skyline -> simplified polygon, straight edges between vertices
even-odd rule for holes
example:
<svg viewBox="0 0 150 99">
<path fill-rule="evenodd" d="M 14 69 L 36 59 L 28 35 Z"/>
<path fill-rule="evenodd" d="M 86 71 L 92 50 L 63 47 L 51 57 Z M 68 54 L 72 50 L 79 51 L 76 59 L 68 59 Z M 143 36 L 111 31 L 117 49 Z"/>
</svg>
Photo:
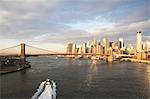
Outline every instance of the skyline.
<svg viewBox="0 0 150 99">
<path fill-rule="evenodd" d="M 114 41 L 113 41 L 108 38 L 104 38 L 101 40 L 93 39 L 86 42 L 82 42 L 81 44 L 77 44 L 76 42 L 68 42 L 66 46 L 65 44 L 65 49 L 63 50 L 59 50 L 61 49 L 57 50 L 59 51 L 55 50 L 56 51 L 48 49 L 42 48 L 35 46 L 30 45 L 23 43 L 17 44 L 19 45 L 10 46 L 6 48 L 2 49 L 0 49 L 1 50 L 1 54 L 18 54 L 18 55 L 20 54 L 20 50 L 21 44 L 25 44 L 26 48 L 24 49 L 26 49 L 26 53 L 31 54 L 45 54 L 43 53 L 47 54 L 47 52 L 57 53 L 61 53 L 62 55 L 62 51 L 64 53 L 66 51 L 70 53 L 84 53 L 82 52 L 87 53 L 89 53 L 89 50 L 91 54 L 91 51 L 95 51 L 94 53 L 98 51 L 98 53 L 103 52 L 107 53 L 107 51 L 109 48 L 110 47 L 114 50 L 116 50 L 120 52 L 121 50 L 121 53 L 130 54 L 134 54 L 135 51 L 139 52 L 144 51 L 149 52 L 150 50 L 150 41 L 148 40 L 144 40 L 143 42 L 142 37 L 142 32 L 140 31 L 135 34 L 137 34 L 136 36 L 137 40 L 136 38 L 136 42 L 135 44 L 131 44 L 131 43 L 127 46 L 126 47 L 126 42 L 123 41 L 125 41 L 124 38 L 118 38 L 118 40 Z M 105 51 L 101 51 L 103 50 L 105 49 Z M 132 46 L 135 45 L 137 46 Z M 95 45 L 95 49 L 94 47 Z M 42 53 L 41 51 L 42 49 Z"/>
<path fill-rule="evenodd" d="M 80 44 L 86 42 L 95 38 L 98 40 L 100 40 L 105 37 L 110 39 L 110 40 L 114 41 L 118 40 L 119 37 L 123 37 L 127 45 L 130 42 L 133 45 L 136 40 L 136 31 L 142 31 L 142 40 L 150 39 L 150 31 L 149 27 L 150 23 L 149 14 L 149 5 L 150 1 L 146 0 L 115 0 L 91 0 L 93 1 L 87 0 L 24 0 L 0 0 L 0 21 L 0 37 L 0 44 L 1 48 L 3 48 L 23 42 L 41 47 L 50 49 L 54 50 L 65 49 L 67 42 L 76 42 Z"/>
</svg>

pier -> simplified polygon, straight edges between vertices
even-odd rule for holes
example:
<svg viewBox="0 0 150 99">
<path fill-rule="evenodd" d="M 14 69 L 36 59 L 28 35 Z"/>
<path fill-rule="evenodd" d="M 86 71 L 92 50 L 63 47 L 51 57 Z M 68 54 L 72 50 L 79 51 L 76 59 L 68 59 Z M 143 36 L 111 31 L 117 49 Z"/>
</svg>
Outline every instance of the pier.
<svg viewBox="0 0 150 99">
<path fill-rule="evenodd" d="M 25 45 L 26 44 L 22 43 L 20 44 L 21 48 L 20 50 L 21 50 L 20 56 L 16 57 L 8 56 L 1 56 L 0 59 L 0 75 L 11 73 L 23 70 L 27 68 L 30 68 L 31 67 L 30 62 L 26 61 L 25 49 Z"/>
<path fill-rule="evenodd" d="M 150 64 L 150 60 L 142 60 L 130 58 L 122 58 L 121 61 L 129 61 L 133 62 L 142 63 Z"/>
</svg>

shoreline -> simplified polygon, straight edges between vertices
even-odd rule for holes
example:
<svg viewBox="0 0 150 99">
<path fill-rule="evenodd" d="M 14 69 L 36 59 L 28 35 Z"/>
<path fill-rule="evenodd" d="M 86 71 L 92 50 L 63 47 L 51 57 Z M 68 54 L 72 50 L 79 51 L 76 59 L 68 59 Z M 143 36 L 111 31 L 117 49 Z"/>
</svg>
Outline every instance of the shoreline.
<svg viewBox="0 0 150 99">
<path fill-rule="evenodd" d="M 31 65 L 27 65 L 29 66 L 21 67 L 17 67 L 17 66 L 14 68 L 10 70 L 5 71 L 5 70 L 0 71 L 0 75 L 3 75 L 16 72 L 21 71 L 22 71 L 31 67 Z M 7 67 L 5 68 L 9 68 L 11 67 Z"/>
<path fill-rule="evenodd" d="M 127 62 L 131 62 L 138 63 L 150 64 L 150 60 L 142 60 L 130 58 L 123 58 L 119 60 L 113 60 L 112 63 L 118 61 L 123 62 L 123 61 Z M 89 58 L 87 58 L 89 59 L 85 58 L 80 58 L 77 60 L 93 60 Z M 73 58 L 67 57 L 65 58 L 72 59 L 76 59 L 78 58 Z M 103 59 L 96 59 L 99 60 L 105 60 Z"/>
<path fill-rule="evenodd" d="M 150 61 L 148 60 L 142 60 L 129 58 L 123 58 L 119 61 L 125 61 L 130 62 L 141 63 L 150 64 Z"/>
</svg>

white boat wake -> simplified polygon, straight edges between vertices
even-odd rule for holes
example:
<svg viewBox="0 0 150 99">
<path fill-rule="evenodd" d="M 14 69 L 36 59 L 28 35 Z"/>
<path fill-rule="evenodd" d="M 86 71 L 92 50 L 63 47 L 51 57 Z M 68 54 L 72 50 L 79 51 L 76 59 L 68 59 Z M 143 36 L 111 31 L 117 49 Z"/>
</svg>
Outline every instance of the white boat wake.
<svg viewBox="0 0 150 99">
<path fill-rule="evenodd" d="M 33 95 L 31 99 L 56 99 L 56 83 L 55 82 L 48 79 L 47 80 L 42 82 L 37 90 L 37 92 Z"/>
</svg>

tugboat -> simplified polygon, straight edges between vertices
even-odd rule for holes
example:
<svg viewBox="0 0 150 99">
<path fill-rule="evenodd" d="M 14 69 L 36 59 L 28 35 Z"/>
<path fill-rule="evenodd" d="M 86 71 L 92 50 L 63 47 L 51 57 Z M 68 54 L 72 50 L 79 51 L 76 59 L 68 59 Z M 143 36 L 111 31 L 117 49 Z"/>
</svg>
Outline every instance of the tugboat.
<svg viewBox="0 0 150 99">
<path fill-rule="evenodd" d="M 41 83 L 39 86 L 39 88 L 38 88 L 36 93 L 33 95 L 31 99 L 56 99 L 56 83 L 53 81 L 48 79 L 42 82 Z"/>
</svg>

